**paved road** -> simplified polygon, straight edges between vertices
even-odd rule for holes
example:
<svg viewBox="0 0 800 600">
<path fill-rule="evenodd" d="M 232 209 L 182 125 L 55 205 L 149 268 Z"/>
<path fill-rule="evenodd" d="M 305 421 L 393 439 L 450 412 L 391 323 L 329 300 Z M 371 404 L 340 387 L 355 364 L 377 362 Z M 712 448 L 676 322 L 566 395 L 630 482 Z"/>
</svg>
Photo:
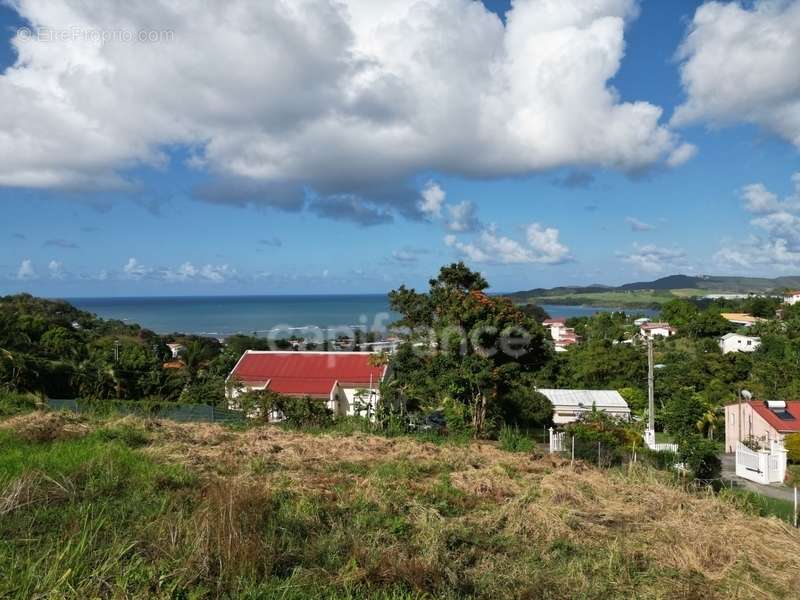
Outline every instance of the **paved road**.
<svg viewBox="0 0 800 600">
<path fill-rule="evenodd" d="M 723 480 L 730 482 L 734 482 L 736 487 L 749 490 L 763 495 L 782 500 L 793 502 L 794 492 L 792 488 L 779 484 L 763 485 L 738 477 L 735 473 L 735 454 L 724 454 L 720 456 L 722 463 L 722 471 L 721 476 Z"/>
</svg>

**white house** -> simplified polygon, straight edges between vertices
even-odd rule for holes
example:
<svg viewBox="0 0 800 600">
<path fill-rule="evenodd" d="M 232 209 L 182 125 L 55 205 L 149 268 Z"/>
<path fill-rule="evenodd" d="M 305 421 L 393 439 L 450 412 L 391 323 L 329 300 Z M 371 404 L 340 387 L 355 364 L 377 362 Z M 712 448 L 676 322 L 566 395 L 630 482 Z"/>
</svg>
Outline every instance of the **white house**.
<svg viewBox="0 0 800 600">
<path fill-rule="evenodd" d="M 800 302 L 800 290 L 792 291 L 787 293 L 784 297 L 784 303 L 791 305 L 793 305 Z"/>
<path fill-rule="evenodd" d="M 729 333 L 722 336 L 719 341 L 720 348 L 723 354 L 734 352 L 753 352 L 760 346 L 761 342 L 760 337 L 742 335 L 737 333 Z"/>
<path fill-rule="evenodd" d="M 537 391 L 549 399 L 553 407 L 553 423 L 558 424 L 564 424 L 576 421 L 583 414 L 591 411 L 593 407 L 597 410 L 605 412 L 612 416 L 626 420 L 630 420 L 630 410 L 624 398 L 615 390 L 586 390 L 564 389 L 537 389 Z"/>
<path fill-rule="evenodd" d="M 644 339 L 659 337 L 670 337 L 676 334 L 678 332 L 675 328 L 664 322 L 649 322 L 640 326 L 640 334 Z"/>
<path fill-rule="evenodd" d="M 636 327 L 640 327 L 650 322 L 650 319 L 646 317 L 640 317 L 642 318 L 638 318 L 633 322 Z"/>
<path fill-rule="evenodd" d="M 365 352 L 312 352 L 290 351 L 264 351 L 246 350 L 226 380 L 229 409 L 241 409 L 237 399 L 244 392 L 256 390 L 270 390 L 285 396 L 312 398 L 324 403 L 336 416 L 373 416 L 379 401 L 379 385 L 388 376 L 388 365 L 373 366 L 371 358 L 375 353 Z M 282 414 L 269 415 L 271 420 L 282 420 Z"/>
</svg>

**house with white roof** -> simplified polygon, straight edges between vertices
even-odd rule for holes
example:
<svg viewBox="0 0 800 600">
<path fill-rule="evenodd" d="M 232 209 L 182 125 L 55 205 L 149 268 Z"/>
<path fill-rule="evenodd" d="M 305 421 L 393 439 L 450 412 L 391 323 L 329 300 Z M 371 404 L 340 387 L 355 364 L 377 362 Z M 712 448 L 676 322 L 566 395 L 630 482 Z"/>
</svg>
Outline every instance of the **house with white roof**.
<svg viewBox="0 0 800 600">
<path fill-rule="evenodd" d="M 646 339 L 652 339 L 656 337 L 670 337 L 676 334 L 677 330 L 669 325 L 669 323 L 663 322 L 649 322 L 640 326 L 640 335 Z"/>
<path fill-rule="evenodd" d="M 630 410 L 624 398 L 615 390 L 589 390 L 567 389 L 537 389 L 537 391 L 547 397 L 553 406 L 553 424 L 567 424 L 578 420 L 580 416 L 595 409 L 606 413 L 614 417 L 626 420 L 630 420 Z"/>
<path fill-rule="evenodd" d="M 733 352 L 753 352 L 760 346 L 761 342 L 760 337 L 743 335 L 736 333 L 729 333 L 722 336 L 719 341 L 720 348 L 723 354 L 727 354 Z"/>
</svg>

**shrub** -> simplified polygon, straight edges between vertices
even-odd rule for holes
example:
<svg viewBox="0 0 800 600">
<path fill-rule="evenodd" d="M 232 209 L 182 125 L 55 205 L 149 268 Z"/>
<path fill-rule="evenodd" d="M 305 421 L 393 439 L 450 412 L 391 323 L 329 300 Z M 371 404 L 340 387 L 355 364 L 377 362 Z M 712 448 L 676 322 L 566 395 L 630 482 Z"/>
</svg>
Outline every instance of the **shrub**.
<svg viewBox="0 0 800 600">
<path fill-rule="evenodd" d="M 713 442 L 697 434 L 693 434 L 685 436 L 679 440 L 678 458 L 683 462 L 696 478 L 701 479 L 713 479 L 719 476 L 721 469 L 721 462 L 717 454 L 717 445 Z"/>
<path fill-rule="evenodd" d="M 784 442 L 784 446 L 787 451 L 787 456 L 788 460 L 794 463 L 800 463 L 800 433 L 786 435 Z"/>
</svg>

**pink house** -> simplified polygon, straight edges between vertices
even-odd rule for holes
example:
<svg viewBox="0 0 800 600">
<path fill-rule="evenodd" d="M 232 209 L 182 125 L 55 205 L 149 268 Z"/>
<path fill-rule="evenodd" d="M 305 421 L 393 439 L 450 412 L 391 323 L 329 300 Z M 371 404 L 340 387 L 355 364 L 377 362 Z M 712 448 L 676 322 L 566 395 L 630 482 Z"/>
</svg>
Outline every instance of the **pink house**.
<svg viewBox="0 0 800 600">
<path fill-rule="evenodd" d="M 788 401 L 763 401 L 751 400 L 745 402 L 730 404 L 725 407 L 725 452 L 731 453 L 736 451 L 737 441 L 745 442 L 750 439 L 759 441 L 763 447 L 769 448 L 772 441 L 782 442 L 786 434 L 800 432 L 800 400 Z"/>
</svg>

